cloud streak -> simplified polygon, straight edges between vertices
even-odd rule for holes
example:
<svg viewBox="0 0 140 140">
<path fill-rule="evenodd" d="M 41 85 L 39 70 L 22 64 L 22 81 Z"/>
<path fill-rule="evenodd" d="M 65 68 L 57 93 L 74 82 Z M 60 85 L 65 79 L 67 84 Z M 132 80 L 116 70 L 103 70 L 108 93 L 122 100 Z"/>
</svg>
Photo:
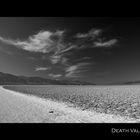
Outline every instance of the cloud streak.
<svg viewBox="0 0 140 140">
<path fill-rule="evenodd" d="M 35 69 L 36 73 L 38 71 L 46 71 L 51 69 L 51 67 L 36 67 Z"/>
<path fill-rule="evenodd" d="M 92 63 L 86 63 L 82 62 L 84 63 L 79 63 L 75 65 L 73 65 L 66 67 L 65 72 L 66 72 L 65 77 L 70 78 L 75 78 L 73 77 L 77 78 L 75 77 L 81 77 L 81 73 L 87 71 L 88 71 L 88 66 Z"/>
<path fill-rule="evenodd" d="M 79 38 L 87 38 L 92 37 L 90 38 L 94 39 L 99 36 L 102 32 L 102 30 L 100 29 L 96 29 L 94 28 L 92 29 L 86 33 L 80 33 L 76 34 L 76 36 L 74 37 Z"/>
<path fill-rule="evenodd" d="M 97 42 L 93 43 L 95 44 L 95 47 L 111 47 L 115 45 L 118 41 L 117 39 L 113 39 L 105 42 Z"/>
<path fill-rule="evenodd" d="M 59 78 L 63 76 L 60 74 L 54 74 L 50 73 L 49 76 L 53 78 Z"/>
<path fill-rule="evenodd" d="M 52 64 L 57 64 L 60 60 L 61 62 L 61 55 L 52 55 L 54 56 L 50 56 L 49 58 Z"/>
</svg>

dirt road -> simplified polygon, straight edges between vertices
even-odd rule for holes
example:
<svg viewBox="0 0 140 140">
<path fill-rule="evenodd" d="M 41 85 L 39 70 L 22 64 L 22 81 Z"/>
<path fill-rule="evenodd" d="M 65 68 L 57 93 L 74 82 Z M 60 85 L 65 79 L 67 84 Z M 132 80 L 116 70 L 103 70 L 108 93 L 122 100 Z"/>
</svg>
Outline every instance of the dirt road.
<svg viewBox="0 0 140 140">
<path fill-rule="evenodd" d="M 124 118 L 117 116 L 100 113 L 93 112 L 89 111 L 82 111 L 82 110 L 71 107 L 69 107 L 64 103 L 55 102 L 53 101 L 40 98 L 34 96 L 30 96 L 12 91 L 7 90 L 0 87 L 0 123 L 133 123 L 137 122 L 136 120 L 132 120 Z"/>
</svg>

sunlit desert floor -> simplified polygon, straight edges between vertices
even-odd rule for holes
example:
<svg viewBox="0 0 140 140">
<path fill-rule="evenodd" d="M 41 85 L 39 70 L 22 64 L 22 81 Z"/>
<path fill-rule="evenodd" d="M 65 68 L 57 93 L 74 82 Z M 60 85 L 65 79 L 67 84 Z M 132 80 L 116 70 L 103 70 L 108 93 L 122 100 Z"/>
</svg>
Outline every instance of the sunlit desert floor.
<svg viewBox="0 0 140 140">
<path fill-rule="evenodd" d="M 97 113 L 93 111 L 83 111 L 77 108 L 71 107 L 70 108 L 67 104 L 53 101 L 44 99 L 34 96 L 27 95 L 20 93 L 4 89 L 2 88 L 4 87 L 0 87 L 0 123 L 136 123 L 140 121 L 133 119 L 131 119 L 127 118 L 113 115 L 101 113 Z"/>
</svg>

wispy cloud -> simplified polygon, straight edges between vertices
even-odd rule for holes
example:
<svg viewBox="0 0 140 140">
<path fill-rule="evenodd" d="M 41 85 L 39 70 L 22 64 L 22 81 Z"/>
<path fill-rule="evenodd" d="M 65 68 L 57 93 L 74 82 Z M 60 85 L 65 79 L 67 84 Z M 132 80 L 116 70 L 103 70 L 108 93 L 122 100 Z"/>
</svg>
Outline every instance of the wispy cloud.
<svg viewBox="0 0 140 140">
<path fill-rule="evenodd" d="M 58 52 L 59 54 L 63 54 L 68 52 L 76 48 L 77 48 L 77 44 L 76 46 L 73 42 L 73 44 L 69 43 L 70 44 L 65 44 L 65 47 Z"/>
<path fill-rule="evenodd" d="M 116 38 L 105 41 L 101 41 L 105 38 L 102 37 L 102 34 L 103 30 L 99 29 L 91 29 L 89 32 L 85 33 L 81 34 L 83 33 L 78 33 L 76 36 L 77 40 L 78 39 L 76 43 L 77 44 L 77 48 L 76 49 L 92 48 L 100 47 L 101 48 L 113 47 L 118 41 L 118 39 L 116 39 Z"/>
<path fill-rule="evenodd" d="M 60 45 L 58 50 L 58 47 L 55 52 L 53 52 L 55 53 L 50 56 L 49 57 L 50 62 L 53 64 L 61 63 L 62 64 L 67 65 L 67 60 L 68 60 L 67 56 L 71 54 L 73 50 L 74 49 L 78 46 L 74 45 L 69 45 L 72 43 L 66 43 L 68 44 L 64 43 L 66 44 L 62 43 L 60 48 Z"/>
<path fill-rule="evenodd" d="M 69 43 L 65 43 L 64 36 L 64 30 L 56 30 L 55 32 L 47 31 L 41 31 L 35 35 L 29 36 L 27 40 L 21 40 L 17 39 L 17 40 L 2 38 L 4 37 L 0 37 L 0 41 L 9 45 L 12 45 L 20 49 L 30 52 L 42 53 L 43 54 L 42 59 L 48 59 L 50 60 L 52 64 L 56 64 L 60 62 L 61 62 L 63 55 L 67 53 L 72 50 L 72 49 L 76 47 L 73 43 L 67 42 Z"/>
<path fill-rule="evenodd" d="M 95 28 L 92 29 L 86 33 L 80 33 L 76 34 L 75 38 L 76 37 L 77 38 L 85 38 L 92 37 L 94 39 L 100 35 L 102 31 L 101 29 L 93 29 Z"/>
<path fill-rule="evenodd" d="M 35 52 L 48 53 L 54 50 L 55 48 L 56 42 L 60 42 L 59 41 L 63 35 L 64 31 L 59 31 L 59 30 L 55 32 L 45 31 L 41 31 L 35 35 L 29 37 L 28 40 L 22 41 L 18 40 L 6 39 L 2 37 L 0 37 L 0 41 L 1 41 L 7 44 L 16 46 L 17 47 L 24 50 L 31 52 Z"/>
<path fill-rule="evenodd" d="M 50 73 L 52 74 L 47 75 L 53 78 L 59 78 L 63 76 L 60 74 L 54 74 Z"/>
<path fill-rule="evenodd" d="M 62 55 L 53 55 L 49 57 L 51 64 L 55 64 L 59 63 L 64 65 L 68 65 L 68 62 L 69 58 L 65 57 Z"/>
<path fill-rule="evenodd" d="M 36 66 L 35 71 L 46 71 L 51 69 L 51 67 L 37 67 Z"/>
<path fill-rule="evenodd" d="M 92 63 L 86 63 L 82 62 L 84 63 L 78 63 L 78 64 L 67 67 L 66 66 L 65 73 L 66 71 L 65 77 L 69 78 L 80 77 L 82 72 L 87 71 L 88 71 L 87 65 L 88 66 Z"/>
<path fill-rule="evenodd" d="M 57 64 L 61 59 L 61 55 L 53 55 L 49 57 L 50 60 L 52 64 Z"/>
<path fill-rule="evenodd" d="M 113 39 L 105 42 L 97 42 L 93 43 L 96 45 L 93 47 L 111 47 L 117 43 L 119 41 L 117 39 Z"/>
</svg>

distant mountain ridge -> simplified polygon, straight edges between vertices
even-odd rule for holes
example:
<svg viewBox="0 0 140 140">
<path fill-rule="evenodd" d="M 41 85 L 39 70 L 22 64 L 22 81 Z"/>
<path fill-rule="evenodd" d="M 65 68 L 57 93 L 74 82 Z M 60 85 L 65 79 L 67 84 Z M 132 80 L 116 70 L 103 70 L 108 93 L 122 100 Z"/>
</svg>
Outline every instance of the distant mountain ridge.
<svg viewBox="0 0 140 140">
<path fill-rule="evenodd" d="M 88 82 L 75 80 L 55 80 L 49 79 L 38 77 L 34 77 L 18 76 L 6 73 L 0 72 L 0 85 L 23 85 L 21 84 L 30 85 L 34 85 L 38 84 L 43 85 L 93 85 L 93 84 Z"/>
</svg>

